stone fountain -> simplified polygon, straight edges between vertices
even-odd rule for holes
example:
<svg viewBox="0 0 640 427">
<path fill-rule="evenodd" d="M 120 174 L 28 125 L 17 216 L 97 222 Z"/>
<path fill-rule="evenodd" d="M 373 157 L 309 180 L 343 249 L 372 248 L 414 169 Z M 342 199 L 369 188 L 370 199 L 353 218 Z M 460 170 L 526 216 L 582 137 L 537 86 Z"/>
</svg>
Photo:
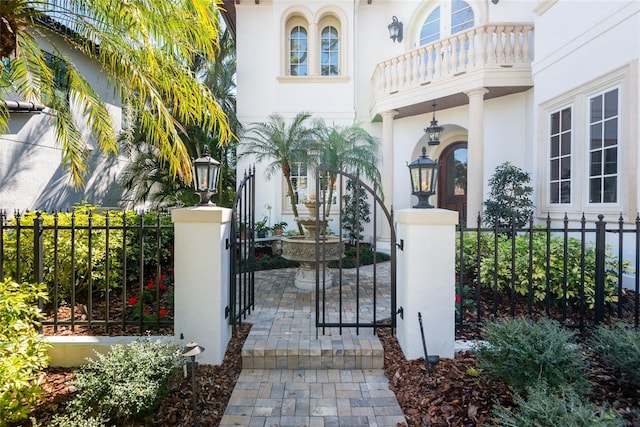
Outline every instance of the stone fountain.
<svg viewBox="0 0 640 427">
<path fill-rule="evenodd" d="M 308 232 L 306 236 L 293 236 L 282 239 L 282 256 L 287 259 L 298 262 L 299 267 L 295 277 L 294 284 L 297 288 L 307 290 L 315 289 L 316 279 L 316 225 L 320 226 L 320 238 L 322 242 L 320 248 L 320 276 L 321 284 L 324 276 L 324 283 L 327 287 L 333 285 L 333 276 L 326 264 L 331 261 L 340 260 L 344 255 L 344 243 L 336 236 L 328 236 L 324 235 L 328 220 L 322 220 L 316 221 L 316 204 L 314 199 L 305 203 L 309 213 L 308 217 L 295 218 Z"/>
</svg>

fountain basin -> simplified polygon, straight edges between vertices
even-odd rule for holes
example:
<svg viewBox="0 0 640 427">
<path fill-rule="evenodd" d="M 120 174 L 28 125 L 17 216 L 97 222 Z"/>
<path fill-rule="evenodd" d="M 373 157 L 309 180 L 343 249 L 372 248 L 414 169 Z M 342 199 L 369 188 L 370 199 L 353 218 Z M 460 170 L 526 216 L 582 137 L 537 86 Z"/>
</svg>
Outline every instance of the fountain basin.
<svg viewBox="0 0 640 427">
<path fill-rule="evenodd" d="M 315 239 L 302 236 L 293 236 L 282 239 L 282 256 L 286 259 L 298 262 L 300 265 L 295 277 L 294 284 L 297 288 L 301 289 L 310 290 L 315 289 L 316 279 L 316 243 Z M 333 276 L 326 264 L 331 261 L 338 260 L 344 256 L 344 243 L 338 237 L 328 236 L 318 243 L 320 246 L 320 277 L 321 285 L 328 287 L 333 284 Z"/>
</svg>

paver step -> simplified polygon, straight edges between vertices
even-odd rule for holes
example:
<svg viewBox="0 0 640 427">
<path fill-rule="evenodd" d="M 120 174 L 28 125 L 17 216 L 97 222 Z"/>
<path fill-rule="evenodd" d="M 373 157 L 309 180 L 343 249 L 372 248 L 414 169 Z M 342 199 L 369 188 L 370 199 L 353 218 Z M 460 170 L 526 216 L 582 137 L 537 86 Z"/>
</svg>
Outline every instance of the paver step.
<svg viewBox="0 0 640 427">
<path fill-rule="evenodd" d="M 275 347 L 263 345 L 259 342 L 244 347 L 242 351 L 243 368 L 250 369 L 382 369 L 384 365 L 384 355 L 382 346 L 376 336 L 371 339 L 362 339 L 351 343 L 355 344 L 350 346 L 350 340 L 337 340 L 333 337 L 322 336 L 315 340 L 298 342 L 281 340 Z"/>
</svg>

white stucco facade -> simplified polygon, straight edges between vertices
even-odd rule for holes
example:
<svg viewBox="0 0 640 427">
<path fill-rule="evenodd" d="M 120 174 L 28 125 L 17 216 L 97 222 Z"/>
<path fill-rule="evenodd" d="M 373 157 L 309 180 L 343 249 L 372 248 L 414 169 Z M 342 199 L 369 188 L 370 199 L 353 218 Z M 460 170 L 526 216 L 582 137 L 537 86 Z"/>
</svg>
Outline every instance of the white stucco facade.
<svg viewBox="0 0 640 427">
<path fill-rule="evenodd" d="M 465 208 L 466 220 L 474 223 L 488 194 L 488 181 L 498 164 L 508 161 L 532 174 L 537 218 L 561 219 L 565 212 L 575 216 L 584 211 L 594 219 L 598 212 L 616 218 L 623 212 L 627 221 L 633 221 L 638 208 L 638 58 L 640 54 L 640 3 L 636 1 L 562 0 L 552 1 L 480 0 L 467 2 L 473 14 L 473 28 L 450 35 L 451 2 L 429 1 L 263 1 L 236 3 L 238 71 L 238 116 L 243 125 L 267 121 L 270 114 L 277 113 L 289 118 L 304 110 L 330 124 L 360 124 L 381 140 L 383 158 L 381 168 L 386 202 L 396 210 L 410 208 L 415 202 L 409 191 L 409 177 L 406 163 L 417 158 L 426 142 L 424 130 L 432 119 L 432 105 L 435 101 L 437 122 L 445 127 L 438 146 L 427 146 L 427 156 L 441 160 L 453 143 L 466 143 L 468 158 Z M 619 97 L 614 201 L 591 202 L 589 168 L 593 162 L 589 148 L 589 102 L 598 94 L 617 89 Z M 570 200 L 551 202 L 550 116 L 568 105 L 572 108 L 570 168 L 571 178 L 561 185 L 570 186 Z M 280 175 L 260 185 L 256 198 L 257 218 L 269 215 L 273 223 L 282 218 L 294 224 Z M 317 58 L 312 59 L 313 51 L 319 49 L 319 33 L 329 24 L 339 31 L 340 72 L 334 76 L 319 76 Z M 291 28 L 297 25 L 307 30 L 307 76 L 292 76 L 289 66 Z M 441 37 L 432 43 L 431 58 L 436 50 L 448 67 L 430 61 L 418 42 L 424 21 L 439 6 L 441 14 Z M 401 43 L 391 41 L 387 27 L 394 15 L 403 23 L 404 37 Z M 237 169 L 241 171 L 253 160 L 244 158 Z M 432 203 L 444 203 L 439 194 L 431 198 Z M 263 173 L 262 165 L 256 164 L 258 177 Z M 462 42 L 468 49 L 458 49 Z"/>
<path fill-rule="evenodd" d="M 120 205 L 122 197 L 122 189 L 117 183 L 118 175 L 128 160 L 125 156 L 108 155 L 100 152 L 94 145 L 89 135 L 85 120 L 80 116 L 81 106 L 72 107 L 77 113 L 76 122 L 86 141 L 86 147 L 89 152 L 87 163 L 88 173 L 85 177 L 86 185 L 78 189 L 74 188 L 67 169 L 62 166 L 62 149 L 56 142 L 54 128 L 55 111 L 46 106 L 43 110 L 36 112 L 10 112 L 7 132 L 0 134 L 0 209 L 5 209 L 11 214 L 13 210 L 42 209 L 46 210 L 67 209 L 84 200 L 95 205 L 107 207 L 116 207 Z M 114 90 L 108 83 L 107 78 L 98 65 L 67 46 L 62 40 L 51 34 L 48 39 L 37 39 L 44 52 L 58 52 L 73 59 L 74 64 L 105 102 L 107 108 L 112 117 L 114 130 L 119 133 L 122 122 L 122 105 L 116 98 Z M 50 43 L 56 43 L 55 49 Z"/>
</svg>

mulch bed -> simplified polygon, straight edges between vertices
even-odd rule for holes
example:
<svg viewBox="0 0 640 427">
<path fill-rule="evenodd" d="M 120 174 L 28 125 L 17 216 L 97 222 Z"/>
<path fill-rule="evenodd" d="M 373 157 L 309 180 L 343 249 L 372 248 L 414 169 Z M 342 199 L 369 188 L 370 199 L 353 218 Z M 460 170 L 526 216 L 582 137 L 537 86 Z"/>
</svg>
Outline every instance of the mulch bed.
<svg viewBox="0 0 640 427">
<path fill-rule="evenodd" d="M 203 427 L 218 427 L 242 367 L 241 350 L 252 325 L 246 323 L 237 327 L 230 341 L 222 365 L 200 365 L 196 372 L 196 406 L 197 412 L 194 420 L 193 405 L 192 380 L 190 373 L 178 383 L 172 391 L 164 398 L 157 413 L 135 423 L 129 422 L 117 425 L 132 427 L 153 426 L 178 427 L 188 427 L 196 423 Z M 46 370 L 43 380 L 44 395 L 41 404 L 33 409 L 32 416 L 41 427 L 49 425 L 54 415 L 63 413 L 67 404 L 73 397 L 76 391 L 71 382 L 76 378 L 73 369 L 51 368 Z M 32 426 L 31 420 L 20 424 L 13 424 L 13 426 Z"/>
<path fill-rule="evenodd" d="M 454 359 L 442 360 L 431 366 L 429 375 L 423 359 L 409 361 L 405 359 L 395 337 L 386 329 L 378 329 L 385 352 L 385 372 L 407 419 L 409 426 L 478 426 L 491 425 L 491 414 L 497 401 L 507 407 L 513 407 L 513 398 L 506 385 L 482 372 L 473 353 L 469 351 L 457 353 Z M 183 378 L 163 401 L 157 413 L 144 419 L 137 424 L 127 423 L 126 426 L 161 426 L 184 427 L 193 425 L 194 421 L 203 426 L 218 426 L 227 403 L 241 370 L 241 349 L 252 325 L 245 324 L 238 327 L 228 346 L 222 366 L 200 366 L 197 371 L 197 412 L 195 420 L 192 408 L 192 391 L 191 377 Z M 616 372 L 603 361 L 598 354 L 593 354 L 586 350 L 585 355 L 591 366 L 589 378 L 592 388 L 590 400 L 597 404 L 606 403 L 624 418 L 627 426 L 640 427 L 640 405 L 637 391 L 621 383 Z M 54 414 L 63 412 L 67 401 L 73 397 L 76 389 L 70 384 L 74 377 L 73 370 L 54 368 L 46 370 L 43 387 L 46 392 L 42 403 L 34 409 L 33 417 L 41 425 L 49 425 Z M 481 337 L 482 329 L 477 327 L 458 332 L 458 338 L 476 339 Z M 62 334 L 95 334 L 100 328 L 77 327 L 75 331 L 63 330 Z M 526 300 L 519 298 L 515 310 L 516 315 L 528 312 Z M 474 321 L 475 308 L 465 314 L 465 320 Z M 489 313 L 492 303 L 482 306 L 483 313 Z M 625 317 L 630 317 L 633 313 L 625 303 Z M 568 320 L 575 322 L 577 313 L 569 313 Z M 77 319 L 82 320 L 82 310 L 76 310 Z M 634 301 L 635 294 L 629 293 L 626 300 Z M 62 319 L 70 314 L 64 310 L 59 314 Z M 538 305 L 536 312 L 543 312 Z M 121 305 L 116 311 L 125 309 Z M 509 302 L 504 300 L 499 303 L 504 304 Z M 167 328 L 164 333 L 172 333 Z M 120 332 L 115 328 L 112 333 Z"/>
<path fill-rule="evenodd" d="M 496 402 L 509 407 L 513 405 L 512 396 L 505 384 L 490 377 L 481 371 L 472 352 L 458 352 L 454 359 L 441 360 L 430 368 L 429 376 L 423 359 L 406 360 L 395 337 L 387 329 L 380 329 L 379 333 L 385 352 L 385 372 L 407 419 L 409 426 L 443 427 L 448 426 L 483 426 L 491 424 L 491 413 Z M 204 427 L 218 425 L 241 370 L 241 349 L 252 325 L 244 324 L 238 328 L 231 340 L 222 364 L 217 366 L 200 366 L 197 371 L 197 423 Z M 636 390 L 625 388 L 619 381 L 615 372 L 596 355 L 588 355 L 592 366 L 590 377 L 592 388 L 591 401 L 600 403 L 606 402 L 625 418 L 628 426 L 640 427 L 640 411 Z M 136 424 L 128 423 L 128 426 L 160 426 L 185 427 L 193 425 L 191 376 L 182 380 L 163 401 L 157 413 Z M 47 425 L 54 413 L 62 413 L 66 401 L 71 399 L 75 390 L 69 383 L 74 377 L 72 370 L 50 369 L 46 373 L 44 387 L 46 392 L 44 402 L 34 410 L 33 416 L 42 425 Z"/>
</svg>

